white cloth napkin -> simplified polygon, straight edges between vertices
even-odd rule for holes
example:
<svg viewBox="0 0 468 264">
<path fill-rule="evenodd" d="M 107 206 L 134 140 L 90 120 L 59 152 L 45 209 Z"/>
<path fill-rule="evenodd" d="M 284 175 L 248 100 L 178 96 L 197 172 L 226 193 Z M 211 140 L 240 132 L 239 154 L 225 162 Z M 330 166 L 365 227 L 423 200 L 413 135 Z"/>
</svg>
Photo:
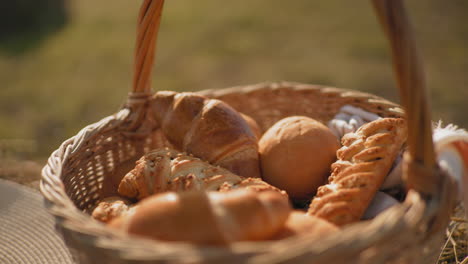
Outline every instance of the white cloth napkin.
<svg viewBox="0 0 468 264">
<path fill-rule="evenodd" d="M 341 139 L 343 135 L 351 132 L 355 132 L 358 128 L 364 124 L 375 120 L 380 118 L 378 115 L 368 112 L 360 108 L 355 107 L 350 105 L 344 105 L 340 110 L 333 119 L 328 122 L 328 127 L 337 137 Z"/>
</svg>

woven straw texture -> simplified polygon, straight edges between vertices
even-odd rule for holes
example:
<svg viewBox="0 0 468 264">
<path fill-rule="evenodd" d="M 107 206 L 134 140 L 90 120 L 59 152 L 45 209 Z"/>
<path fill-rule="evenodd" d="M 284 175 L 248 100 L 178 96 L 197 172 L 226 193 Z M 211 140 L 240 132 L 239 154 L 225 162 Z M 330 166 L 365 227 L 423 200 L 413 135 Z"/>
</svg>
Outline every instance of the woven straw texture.
<svg viewBox="0 0 468 264">
<path fill-rule="evenodd" d="M 0 263 L 7 264 L 31 263 L 44 264 L 64 264 L 73 263 L 69 252 L 61 239 L 54 229 L 54 218 L 43 208 L 43 199 L 40 194 L 26 187 L 8 181 L 0 180 L 0 209 L 1 213 L 0 218 Z"/>
<path fill-rule="evenodd" d="M 234 243 L 228 248 L 203 247 L 185 243 L 172 243 L 144 240 L 114 231 L 91 219 L 87 213 L 100 199 L 114 194 L 123 175 L 133 167 L 135 160 L 150 150 L 159 147 L 168 146 L 157 123 L 150 114 L 151 94 L 151 76 L 157 32 L 164 0 L 145 0 L 142 6 L 138 24 L 134 85 L 125 107 L 117 113 L 82 129 L 77 135 L 67 140 L 52 154 L 43 170 L 41 188 L 51 212 L 56 218 L 59 228 L 76 259 L 83 263 L 317 263 L 432 263 L 437 258 L 454 199 L 453 184 L 448 177 L 443 177 L 434 165 L 427 100 L 424 91 L 424 87 L 409 32 L 400 30 L 405 28 L 405 19 L 400 20 L 397 15 L 403 15 L 401 1 L 374 0 L 374 5 L 392 45 L 393 54 L 400 54 L 393 59 L 406 115 L 401 107 L 382 98 L 364 93 L 334 88 L 286 82 L 268 83 L 217 90 L 206 90 L 198 93 L 211 98 L 221 99 L 239 111 L 249 115 L 265 130 L 277 121 L 290 115 L 303 115 L 325 122 L 331 119 L 342 106 L 349 104 L 384 117 L 403 117 L 409 120 L 409 154 L 405 156 L 405 181 L 411 189 L 407 194 L 405 202 L 386 211 L 373 220 L 347 226 L 339 233 L 317 241 L 303 237 L 274 242 L 248 242 Z"/>
</svg>

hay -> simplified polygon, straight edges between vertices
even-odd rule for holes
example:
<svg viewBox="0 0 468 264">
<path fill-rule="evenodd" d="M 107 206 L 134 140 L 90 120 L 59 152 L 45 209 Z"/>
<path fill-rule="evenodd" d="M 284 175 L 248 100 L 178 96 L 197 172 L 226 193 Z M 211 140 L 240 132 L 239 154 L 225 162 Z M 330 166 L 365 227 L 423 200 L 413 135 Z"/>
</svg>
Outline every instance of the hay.
<svg viewBox="0 0 468 264">
<path fill-rule="evenodd" d="M 464 218 L 465 214 L 465 210 L 461 204 L 456 207 L 450 223 L 446 231 L 446 242 L 443 247 L 441 253 L 439 257 L 438 264 L 468 264 L 468 219 Z"/>
</svg>

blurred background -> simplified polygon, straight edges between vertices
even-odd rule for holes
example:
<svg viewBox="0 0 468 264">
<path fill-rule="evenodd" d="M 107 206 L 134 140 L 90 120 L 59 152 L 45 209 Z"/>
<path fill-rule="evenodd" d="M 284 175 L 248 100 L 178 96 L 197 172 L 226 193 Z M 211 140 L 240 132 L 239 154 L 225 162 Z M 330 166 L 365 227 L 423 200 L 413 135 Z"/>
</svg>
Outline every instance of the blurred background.
<svg viewBox="0 0 468 264">
<path fill-rule="evenodd" d="M 166 0 L 159 38 L 153 84 L 155 90 L 189 91 L 283 80 L 325 85 L 366 91 L 399 102 L 391 67 L 387 43 L 374 16 L 370 1 L 353 1 L 335 0 L 321 1 L 299 0 L 292 1 L 272 0 L 228 1 L 202 0 L 192 1 Z M 18 0 L 0 2 L 0 159 L 32 160 L 39 161 L 36 170 L 58 145 L 87 125 L 116 112 L 125 100 L 131 84 L 136 18 L 141 1 L 118 0 L 108 1 L 80 0 Z M 432 101 L 433 119 L 452 123 L 468 128 L 468 0 L 413 0 L 406 2 L 414 26 L 426 69 L 428 86 Z M 3 175 L 8 173 L 3 165 Z"/>
</svg>

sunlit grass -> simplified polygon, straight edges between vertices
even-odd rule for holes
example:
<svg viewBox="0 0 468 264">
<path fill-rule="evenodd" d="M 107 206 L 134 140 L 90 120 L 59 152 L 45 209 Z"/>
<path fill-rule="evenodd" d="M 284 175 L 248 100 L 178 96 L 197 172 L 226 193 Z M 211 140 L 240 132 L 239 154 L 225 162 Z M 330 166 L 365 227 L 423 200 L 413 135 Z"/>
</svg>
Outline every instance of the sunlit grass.
<svg viewBox="0 0 468 264">
<path fill-rule="evenodd" d="M 212 0 L 194 1 L 166 1 L 154 73 L 154 89 L 183 91 L 225 87 L 274 80 L 287 80 L 328 85 L 368 91 L 396 101 L 398 97 L 394 84 L 386 42 L 377 24 L 368 1 L 298 1 L 262 0 L 221 2 Z M 76 0 L 71 2 L 71 21 L 63 28 L 23 54 L 13 55 L 3 52 L 0 56 L 0 138 L 16 138 L 31 139 L 38 142 L 39 155 L 46 156 L 66 138 L 72 136 L 82 127 L 114 112 L 121 106 L 131 85 L 135 23 L 139 2 L 124 0 L 104 1 Z M 443 119 L 468 128 L 467 107 L 465 101 L 468 95 L 467 57 L 468 29 L 465 17 L 468 5 L 461 0 L 441 3 L 435 0 L 416 0 L 408 2 L 427 70 L 427 78 L 433 101 L 434 119 Z"/>
</svg>

